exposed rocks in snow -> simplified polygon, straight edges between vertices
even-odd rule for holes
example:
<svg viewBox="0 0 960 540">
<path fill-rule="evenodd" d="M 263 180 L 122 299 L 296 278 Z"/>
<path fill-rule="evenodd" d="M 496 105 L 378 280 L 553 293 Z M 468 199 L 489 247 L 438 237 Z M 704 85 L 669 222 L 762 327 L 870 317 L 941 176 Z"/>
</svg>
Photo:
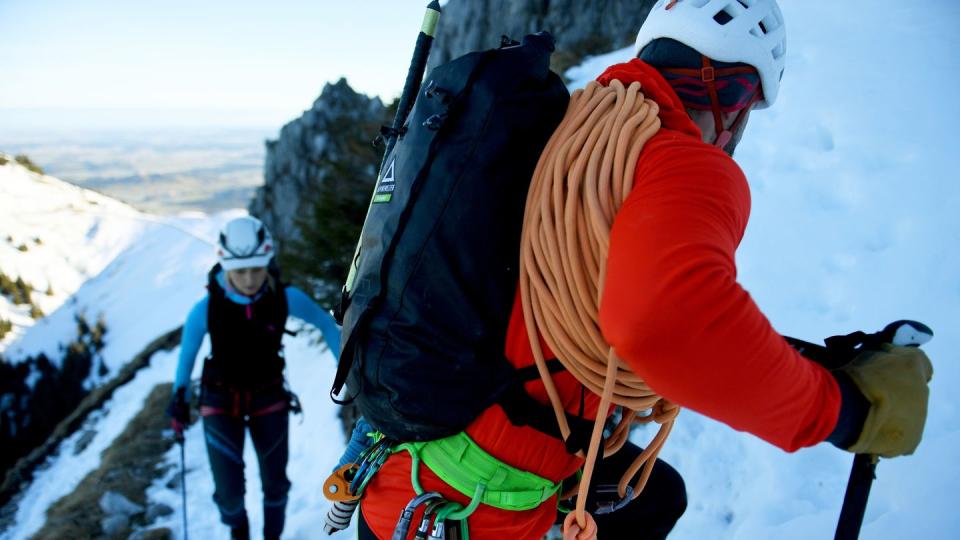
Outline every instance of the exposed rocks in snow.
<svg viewBox="0 0 960 540">
<path fill-rule="evenodd" d="M 110 515 L 120 514 L 128 517 L 138 513 L 144 512 L 145 508 L 141 505 L 134 503 L 120 493 L 113 491 L 106 491 L 100 499 L 99 504 L 100 508 L 105 514 Z"/>
<path fill-rule="evenodd" d="M 170 540 L 173 536 L 171 529 L 165 528 L 158 528 L 147 530 L 139 530 L 130 535 L 126 540 Z"/>
<path fill-rule="evenodd" d="M 159 503 L 149 504 L 146 510 L 145 516 L 145 520 L 148 524 L 154 522 L 157 518 L 170 515 L 174 513 L 174 509 L 165 504 Z"/>
<path fill-rule="evenodd" d="M 88 474 L 73 491 L 54 503 L 47 511 L 47 523 L 34 535 L 35 539 L 86 538 L 108 538 L 125 539 L 131 536 L 134 528 L 148 526 L 152 518 L 171 513 L 171 508 L 160 505 L 148 505 L 145 492 L 154 480 L 168 469 L 161 464 L 164 455 L 174 443 L 166 432 L 168 420 L 163 412 L 171 391 L 171 384 L 162 384 L 155 387 L 146 399 L 143 408 L 129 423 L 124 430 L 103 453 L 99 468 Z M 163 532 L 150 532 L 155 538 Z"/>
<path fill-rule="evenodd" d="M 108 383 L 95 389 L 87 395 L 71 414 L 58 424 L 46 441 L 20 460 L 7 473 L 3 483 L 0 487 L 0 505 L 6 504 L 20 489 L 23 484 L 30 481 L 34 470 L 42 465 L 48 456 L 54 452 L 65 438 L 81 427 L 89 414 L 100 408 L 116 389 L 130 381 L 139 370 L 148 364 L 153 354 L 161 350 L 169 350 L 179 345 L 181 329 L 178 328 L 158 338 L 152 342 L 123 368 L 117 376 Z"/>
<path fill-rule="evenodd" d="M 115 536 L 125 531 L 130 525 L 131 517 L 144 512 L 144 507 L 129 500 L 121 494 L 114 491 L 106 491 L 100 499 L 99 506 L 102 511 L 106 516 L 100 520 L 101 527 L 105 535 L 111 536 Z"/>
<path fill-rule="evenodd" d="M 73 451 L 75 455 L 78 455 L 84 451 L 88 447 L 90 443 L 96 435 L 96 431 L 90 430 L 85 430 L 74 446 L 74 450 Z"/>
</svg>

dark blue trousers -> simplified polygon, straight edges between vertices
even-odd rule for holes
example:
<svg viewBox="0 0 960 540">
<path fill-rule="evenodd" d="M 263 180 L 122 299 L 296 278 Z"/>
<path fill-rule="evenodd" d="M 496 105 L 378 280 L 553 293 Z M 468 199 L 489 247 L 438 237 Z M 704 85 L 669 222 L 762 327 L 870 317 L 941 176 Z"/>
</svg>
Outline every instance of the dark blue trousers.
<svg viewBox="0 0 960 540">
<path fill-rule="evenodd" d="M 289 412 L 285 409 L 259 416 L 243 417 L 220 414 L 204 416 L 203 422 L 208 454 L 215 485 L 214 500 L 220 512 L 222 522 L 233 528 L 247 522 L 247 516 L 244 504 L 245 484 L 243 453 L 245 430 L 249 429 L 258 460 L 263 493 L 264 535 L 268 537 L 279 537 L 284 527 L 285 511 L 290 483 L 287 477 Z"/>
</svg>

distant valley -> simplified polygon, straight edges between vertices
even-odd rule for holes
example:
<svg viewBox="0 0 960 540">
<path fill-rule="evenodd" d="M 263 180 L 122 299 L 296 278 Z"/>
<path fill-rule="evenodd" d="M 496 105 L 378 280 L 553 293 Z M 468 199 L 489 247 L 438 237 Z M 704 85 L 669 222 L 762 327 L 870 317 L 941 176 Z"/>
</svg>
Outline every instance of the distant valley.
<svg viewBox="0 0 960 540">
<path fill-rule="evenodd" d="M 38 131 L 4 135 L 0 140 L 0 150 L 10 154 L 25 154 L 48 174 L 117 199 L 145 211 L 156 214 L 177 214 L 187 211 L 213 212 L 233 208 L 246 208 L 256 188 L 263 184 L 264 140 L 277 135 L 275 130 L 250 128 L 226 128 L 222 129 L 194 128 L 179 130 L 166 128 L 140 131 L 99 131 L 52 134 Z"/>
</svg>

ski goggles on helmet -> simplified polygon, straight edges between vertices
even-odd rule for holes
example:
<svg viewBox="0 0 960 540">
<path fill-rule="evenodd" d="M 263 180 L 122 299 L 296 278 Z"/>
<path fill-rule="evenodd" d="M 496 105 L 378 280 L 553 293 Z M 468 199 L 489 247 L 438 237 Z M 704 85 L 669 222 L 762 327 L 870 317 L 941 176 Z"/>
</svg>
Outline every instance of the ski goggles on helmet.
<svg viewBox="0 0 960 540">
<path fill-rule="evenodd" d="M 763 99 L 760 74 L 754 66 L 740 62 L 724 62 L 713 60 L 681 42 L 668 38 L 658 38 L 645 46 L 638 54 L 639 58 L 659 71 L 675 91 L 686 107 L 698 110 L 714 110 L 720 113 L 728 113 L 740 111 Z"/>
<path fill-rule="evenodd" d="M 730 63 L 715 61 L 684 44 L 669 38 L 660 38 L 651 42 L 640 51 L 639 58 L 658 70 L 675 91 L 686 108 L 713 112 L 716 133 L 715 146 L 722 148 L 731 140 L 735 131 L 747 116 L 745 112 L 754 104 L 763 99 L 760 74 L 756 68 L 744 63 Z M 737 113 L 734 123 L 724 130 L 723 114 Z"/>
<path fill-rule="evenodd" d="M 718 68 L 713 66 L 708 58 L 704 57 L 704 66 L 699 69 L 681 68 L 664 68 L 660 71 L 686 107 L 693 109 L 710 111 L 716 109 L 723 113 L 739 112 L 762 99 L 759 73 L 755 68 L 748 66 Z"/>
</svg>

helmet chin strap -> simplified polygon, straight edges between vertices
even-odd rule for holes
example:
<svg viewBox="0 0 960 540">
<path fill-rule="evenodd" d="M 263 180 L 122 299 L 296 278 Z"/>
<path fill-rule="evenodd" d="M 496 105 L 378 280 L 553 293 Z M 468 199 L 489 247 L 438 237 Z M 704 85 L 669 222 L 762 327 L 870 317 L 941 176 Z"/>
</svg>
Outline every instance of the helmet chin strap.
<svg viewBox="0 0 960 540">
<path fill-rule="evenodd" d="M 722 130 L 718 135 L 715 143 L 714 144 L 715 147 L 722 149 L 731 141 L 733 137 L 733 133 L 728 130 Z"/>
</svg>

